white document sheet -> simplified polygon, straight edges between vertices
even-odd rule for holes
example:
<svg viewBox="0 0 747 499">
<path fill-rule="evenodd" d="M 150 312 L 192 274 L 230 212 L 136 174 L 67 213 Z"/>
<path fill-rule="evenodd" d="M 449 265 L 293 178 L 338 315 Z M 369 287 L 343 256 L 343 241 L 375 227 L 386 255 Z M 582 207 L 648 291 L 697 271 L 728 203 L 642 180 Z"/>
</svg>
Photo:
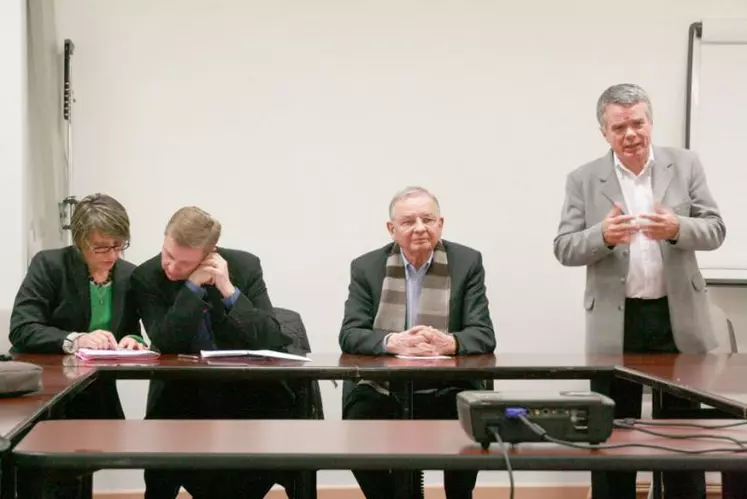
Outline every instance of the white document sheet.
<svg viewBox="0 0 747 499">
<path fill-rule="evenodd" d="M 131 350 L 127 349 L 105 350 L 82 348 L 75 352 L 76 357 L 86 360 L 109 359 L 133 359 L 156 358 L 161 354 L 150 350 Z"/>
<path fill-rule="evenodd" d="M 201 358 L 239 357 L 237 356 L 253 356 L 282 359 L 285 360 L 308 361 L 312 360 L 307 357 L 269 350 L 201 350 Z"/>
</svg>

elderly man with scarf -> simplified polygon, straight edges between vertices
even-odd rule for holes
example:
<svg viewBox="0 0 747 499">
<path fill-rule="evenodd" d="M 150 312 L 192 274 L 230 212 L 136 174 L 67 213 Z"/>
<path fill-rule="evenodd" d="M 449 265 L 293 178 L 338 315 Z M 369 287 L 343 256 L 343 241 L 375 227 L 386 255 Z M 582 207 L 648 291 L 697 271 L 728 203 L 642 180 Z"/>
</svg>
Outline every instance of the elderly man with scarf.
<svg viewBox="0 0 747 499">
<path fill-rule="evenodd" d="M 496 343 L 486 295 L 484 270 L 481 254 L 475 250 L 440 238 L 444 222 L 436 197 L 423 188 L 410 187 L 397 194 L 390 203 L 388 230 L 394 242 L 356 258 L 351 265 L 351 278 L 339 340 L 342 351 L 349 354 L 423 356 L 480 354 L 493 353 Z M 365 380 L 358 383 L 346 382 L 343 399 L 343 419 L 397 419 L 401 412 L 401 406 L 385 384 Z M 457 419 L 455 395 L 462 390 L 480 388 L 479 382 L 430 382 L 415 384 L 413 415 L 415 419 Z M 354 470 L 354 474 L 367 499 L 389 499 L 395 496 L 395 481 L 393 472 Z M 471 499 L 477 473 L 470 471 L 444 472 L 445 493 L 448 499 Z"/>
</svg>

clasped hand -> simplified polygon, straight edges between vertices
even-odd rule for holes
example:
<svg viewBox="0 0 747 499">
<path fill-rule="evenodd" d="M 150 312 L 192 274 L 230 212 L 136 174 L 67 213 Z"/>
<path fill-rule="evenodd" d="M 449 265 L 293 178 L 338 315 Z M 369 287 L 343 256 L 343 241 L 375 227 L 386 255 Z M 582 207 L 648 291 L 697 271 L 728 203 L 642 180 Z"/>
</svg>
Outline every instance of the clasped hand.
<svg viewBox="0 0 747 499">
<path fill-rule="evenodd" d="M 399 333 L 394 333 L 388 336 L 386 344 L 387 351 L 398 355 L 427 356 L 436 355 L 454 355 L 456 352 L 456 340 L 453 335 L 445 333 L 429 326 L 420 325 Z"/>
</svg>

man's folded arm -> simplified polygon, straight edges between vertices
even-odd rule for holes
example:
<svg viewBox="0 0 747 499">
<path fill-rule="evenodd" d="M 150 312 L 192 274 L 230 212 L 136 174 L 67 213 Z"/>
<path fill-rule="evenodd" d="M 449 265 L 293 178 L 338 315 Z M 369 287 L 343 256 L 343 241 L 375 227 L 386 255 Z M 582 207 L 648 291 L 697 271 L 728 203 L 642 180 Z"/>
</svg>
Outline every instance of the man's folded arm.
<svg viewBox="0 0 747 499">
<path fill-rule="evenodd" d="M 178 292 L 172 304 L 165 303 L 159 291 L 146 283 L 133 274 L 132 283 L 134 294 L 142 321 L 153 347 L 162 353 L 182 353 L 191 351 L 198 326 L 201 320 L 203 311 L 203 302 L 198 294 L 185 285 Z"/>
<path fill-rule="evenodd" d="M 249 278 L 247 282 L 241 288 L 235 285 L 238 293 L 224 299 L 224 305 L 227 310 L 227 315 L 224 332 L 222 328 L 216 328 L 216 338 L 220 343 L 236 349 L 267 349 L 284 351 L 286 347 L 292 343 L 292 338 L 282 332 L 279 323 L 275 317 L 272 305 L 261 270 Z"/>
<path fill-rule="evenodd" d="M 496 346 L 496 340 L 489 309 L 489 303 L 486 292 L 485 281 L 485 274 L 481 255 L 479 254 L 466 279 L 462 306 L 463 312 L 463 330 L 451 333 L 457 338 L 457 355 L 493 353 Z"/>
<path fill-rule="evenodd" d="M 373 326 L 376 304 L 373 303 L 372 294 L 370 287 L 362 272 L 351 264 L 351 278 L 349 286 L 349 294 L 345 304 L 344 318 L 339 336 L 339 343 L 343 353 L 367 355 L 382 355 L 386 354 L 384 341 L 389 332 L 381 330 L 375 330 Z"/>
</svg>

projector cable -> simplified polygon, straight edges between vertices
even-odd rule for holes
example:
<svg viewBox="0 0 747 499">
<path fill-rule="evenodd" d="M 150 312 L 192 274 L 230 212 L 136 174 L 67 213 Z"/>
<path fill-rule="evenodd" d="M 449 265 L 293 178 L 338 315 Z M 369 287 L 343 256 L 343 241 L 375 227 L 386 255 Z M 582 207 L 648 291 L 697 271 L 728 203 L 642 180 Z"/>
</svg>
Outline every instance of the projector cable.
<svg viewBox="0 0 747 499">
<path fill-rule="evenodd" d="M 490 427 L 490 431 L 495 438 L 497 442 L 501 447 L 503 454 L 505 462 L 510 484 L 510 499 L 514 499 L 515 484 L 514 482 L 513 471 L 510 463 L 510 459 L 508 453 L 507 447 L 501 438 L 499 428 L 494 427 Z"/>
<path fill-rule="evenodd" d="M 695 450 L 655 444 L 641 444 L 637 443 L 617 444 L 588 444 L 572 442 L 558 439 L 547 434 L 547 431 L 539 425 L 531 421 L 523 414 L 516 415 L 524 424 L 538 436 L 548 442 L 569 447 L 585 450 L 605 450 L 629 448 L 645 448 L 685 454 L 692 454 L 694 455 L 712 453 L 727 453 L 725 452 L 736 453 L 747 452 L 747 448 L 743 446 L 736 447 L 718 447 Z"/>
</svg>

